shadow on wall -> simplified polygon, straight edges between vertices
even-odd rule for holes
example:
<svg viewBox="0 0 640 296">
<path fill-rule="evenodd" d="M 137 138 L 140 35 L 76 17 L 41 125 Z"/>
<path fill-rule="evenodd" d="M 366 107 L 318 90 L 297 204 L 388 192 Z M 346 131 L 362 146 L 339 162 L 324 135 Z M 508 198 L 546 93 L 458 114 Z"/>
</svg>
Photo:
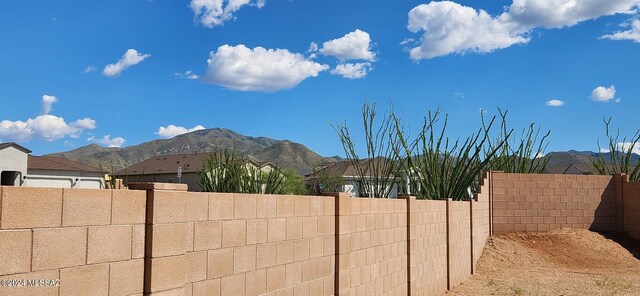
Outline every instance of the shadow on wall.
<svg viewBox="0 0 640 296">
<path fill-rule="evenodd" d="M 593 221 L 589 228 L 590 231 L 609 232 L 614 232 L 618 230 L 616 226 L 616 197 L 615 178 L 612 178 L 609 182 L 600 196 L 600 200 L 585 200 L 578 202 L 578 209 L 583 209 L 583 220 L 592 215 L 593 215 Z M 595 208 L 594 213 L 588 213 L 588 209 L 592 209 Z M 596 208 L 586 203 L 593 203 L 597 204 Z M 598 189 L 586 188 L 580 190 L 600 190 Z M 587 195 L 595 198 L 595 194 L 591 194 Z"/>
</svg>

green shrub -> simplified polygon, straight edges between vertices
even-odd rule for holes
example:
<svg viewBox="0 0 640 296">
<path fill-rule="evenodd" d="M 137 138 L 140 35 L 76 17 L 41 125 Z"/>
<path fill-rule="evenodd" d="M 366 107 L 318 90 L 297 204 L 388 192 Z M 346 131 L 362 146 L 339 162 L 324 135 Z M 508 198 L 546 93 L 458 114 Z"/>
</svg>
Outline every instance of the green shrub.
<svg viewBox="0 0 640 296">
<path fill-rule="evenodd" d="M 245 193 L 278 194 L 283 193 L 283 186 L 285 178 L 281 169 L 275 168 L 267 172 L 263 172 L 258 168 L 252 166 L 246 158 L 239 156 L 227 149 L 222 152 L 214 152 L 205 161 L 201 170 L 198 171 L 198 182 L 202 189 L 206 192 Z"/>
</svg>

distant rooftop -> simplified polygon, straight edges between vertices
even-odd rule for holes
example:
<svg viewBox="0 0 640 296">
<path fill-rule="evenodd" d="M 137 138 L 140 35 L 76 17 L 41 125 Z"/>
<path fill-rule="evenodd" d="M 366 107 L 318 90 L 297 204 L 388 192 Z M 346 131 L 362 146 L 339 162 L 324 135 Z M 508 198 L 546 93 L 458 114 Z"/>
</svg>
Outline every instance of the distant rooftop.
<svg viewBox="0 0 640 296">
<path fill-rule="evenodd" d="M 14 142 L 9 142 L 5 143 L 0 143 L 0 150 L 2 150 L 9 147 L 13 147 L 26 153 L 31 153 L 32 151 Z"/>
<path fill-rule="evenodd" d="M 125 169 L 116 172 L 116 175 L 138 175 L 161 174 L 173 174 L 177 173 L 179 167 L 182 167 L 182 173 L 194 173 L 201 169 L 204 162 L 213 152 L 209 153 L 184 154 L 172 155 L 155 156 L 130 166 Z M 256 165 L 256 166 L 261 167 L 272 164 L 268 162 L 262 162 L 249 158 L 248 160 Z"/>
<path fill-rule="evenodd" d="M 71 160 L 59 157 L 45 156 L 36 156 L 28 155 L 28 161 L 27 166 L 29 170 L 48 170 L 71 171 L 83 172 L 96 173 L 102 172 L 97 168 L 81 163 Z"/>
</svg>

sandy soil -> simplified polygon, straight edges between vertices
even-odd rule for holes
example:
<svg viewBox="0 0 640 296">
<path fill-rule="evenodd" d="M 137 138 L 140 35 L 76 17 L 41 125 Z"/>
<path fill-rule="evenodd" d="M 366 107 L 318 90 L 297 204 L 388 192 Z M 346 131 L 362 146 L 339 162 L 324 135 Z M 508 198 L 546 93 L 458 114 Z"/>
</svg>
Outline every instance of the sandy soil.
<svg viewBox="0 0 640 296">
<path fill-rule="evenodd" d="M 514 233 L 495 236 L 489 240 L 474 275 L 447 293 L 454 295 L 640 295 L 640 242 L 634 240 L 612 236 L 606 236 L 586 230 L 561 229 L 546 233 Z"/>
</svg>

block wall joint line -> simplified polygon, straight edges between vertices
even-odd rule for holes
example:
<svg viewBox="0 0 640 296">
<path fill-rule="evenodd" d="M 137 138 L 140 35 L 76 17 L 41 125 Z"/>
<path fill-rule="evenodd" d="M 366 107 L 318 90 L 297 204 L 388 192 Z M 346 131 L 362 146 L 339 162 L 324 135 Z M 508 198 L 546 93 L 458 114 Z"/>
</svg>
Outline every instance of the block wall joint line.
<svg viewBox="0 0 640 296">
<path fill-rule="evenodd" d="M 153 220 L 154 198 L 154 190 L 146 190 L 146 198 L 145 221 L 145 227 L 144 250 L 144 266 L 143 277 L 144 281 L 143 288 L 144 295 L 150 295 L 151 293 L 152 260 L 153 230 Z"/>
<path fill-rule="evenodd" d="M 339 241 L 340 227 L 339 229 L 340 221 L 340 210 L 339 206 L 340 202 L 340 194 L 336 192 L 334 202 L 334 221 L 335 219 L 334 228 L 335 226 L 334 233 L 334 256 L 335 260 L 334 265 L 334 295 L 338 296 L 340 294 L 339 287 L 339 281 L 340 267 L 339 263 L 340 261 L 339 248 L 340 246 Z"/>
<path fill-rule="evenodd" d="M 451 212 L 450 205 L 451 199 L 447 197 L 446 202 L 446 248 L 447 276 L 447 290 L 451 290 L 451 275 L 452 277 L 451 270 L 451 248 L 450 246 L 451 242 L 450 219 L 450 210 Z"/>
<path fill-rule="evenodd" d="M 406 204 L 406 225 L 407 237 L 406 241 L 407 247 L 407 285 L 407 295 L 412 295 L 411 290 L 411 222 L 410 218 L 411 214 L 411 201 L 416 199 L 415 197 L 409 196 L 406 199 L 407 203 Z"/>
<path fill-rule="evenodd" d="M 474 272 L 474 239 L 473 211 L 474 199 L 472 199 L 468 202 L 470 203 L 469 209 L 470 233 L 469 240 L 470 238 L 470 263 L 471 261 L 470 268 L 470 272 L 473 276 Z"/>
<path fill-rule="evenodd" d="M 494 185 L 493 184 L 493 171 L 489 171 L 488 173 L 489 193 L 488 191 L 489 207 L 489 236 L 493 236 L 494 233 L 493 224 L 494 217 L 493 216 L 494 205 L 493 202 L 494 201 L 493 194 Z"/>
</svg>

